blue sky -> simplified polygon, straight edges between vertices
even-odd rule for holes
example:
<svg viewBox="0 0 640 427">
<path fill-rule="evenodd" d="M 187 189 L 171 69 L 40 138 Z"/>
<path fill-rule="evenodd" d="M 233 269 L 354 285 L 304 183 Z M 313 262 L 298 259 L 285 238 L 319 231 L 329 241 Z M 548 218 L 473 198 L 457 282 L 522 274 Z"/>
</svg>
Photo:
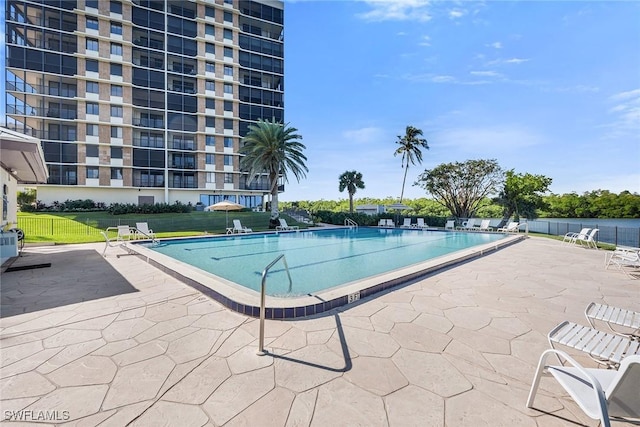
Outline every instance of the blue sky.
<svg viewBox="0 0 640 427">
<path fill-rule="evenodd" d="M 553 178 L 552 193 L 584 192 L 598 189 L 640 191 L 640 2 L 604 2 L 552 1 L 492 2 L 400 0 L 394 1 L 285 1 L 285 119 L 299 131 L 307 148 L 309 174 L 298 184 L 293 176 L 280 198 L 286 201 L 348 198 L 347 193 L 338 192 L 338 176 L 346 170 L 361 171 L 367 189 L 357 191 L 356 197 L 399 197 L 403 173 L 400 157 L 393 157 L 398 137 L 408 124 L 422 129 L 431 149 L 423 152 L 423 164 L 409 167 L 405 198 L 428 197 L 423 189 L 411 185 L 420 172 L 448 162 L 494 158 L 506 169 L 544 175 Z"/>
</svg>

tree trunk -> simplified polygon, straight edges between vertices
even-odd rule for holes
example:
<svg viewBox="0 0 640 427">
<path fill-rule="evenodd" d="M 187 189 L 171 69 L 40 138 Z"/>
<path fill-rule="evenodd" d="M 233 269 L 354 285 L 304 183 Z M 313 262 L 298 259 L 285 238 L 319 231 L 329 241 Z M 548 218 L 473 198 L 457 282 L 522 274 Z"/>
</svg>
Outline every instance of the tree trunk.
<svg viewBox="0 0 640 427">
<path fill-rule="evenodd" d="M 270 229 L 274 229 L 280 225 L 279 220 L 278 191 L 277 176 L 272 180 L 271 193 L 272 198 L 271 203 L 271 211 L 269 227 Z"/>
<path fill-rule="evenodd" d="M 500 222 L 497 227 L 497 228 L 501 228 L 506 226 L 507 223 L 513 214 L 514 212 L 513 208 L 506 208 L 503 212 L 503 216 Z"/>
<path fill-rule="evenodd" d="M 349 193 L 349 199 L 350 209 L 350 213 L 353 213 L 353 194 L 351 193 Z"/>
<path fill-rule="evenodd" d="M 405 168 L 405 172 L 404 175 L 402 188 L 400 198 L 399 203 L 402 203 L 403 196 L 406 180 L 406 178 L 409 166 L 408 167 L 408 163 Z"/>
</svg>

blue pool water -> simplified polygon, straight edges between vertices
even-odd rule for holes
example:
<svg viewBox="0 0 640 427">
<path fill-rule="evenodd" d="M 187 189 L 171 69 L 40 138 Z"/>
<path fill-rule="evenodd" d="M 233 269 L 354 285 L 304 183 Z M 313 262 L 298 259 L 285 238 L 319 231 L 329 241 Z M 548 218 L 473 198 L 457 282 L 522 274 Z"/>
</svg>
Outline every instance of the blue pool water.
<svg viewBox="0 0 640 427">
<path fill-rule="evenodd" d="M 314 293 L 357 280 L 405 267 L 440 256 L 478 245 L 492 242 L 505 238 L 502 234 L 450 232 L 437 231 L 363 228 L 304 231 L 291 233 L 235 235 L 223 238 L 193 239 L 167 241 L 151 249 L 243 286 L 260 292 L 262 270 L 281 254 L 285 256 L 293 282 L 292 293 L 288 292 L 289 282 L 282 262 L 277 263 L 269 272 L 267 283 L 267 295 L 296 296 Z"/>
</svg>

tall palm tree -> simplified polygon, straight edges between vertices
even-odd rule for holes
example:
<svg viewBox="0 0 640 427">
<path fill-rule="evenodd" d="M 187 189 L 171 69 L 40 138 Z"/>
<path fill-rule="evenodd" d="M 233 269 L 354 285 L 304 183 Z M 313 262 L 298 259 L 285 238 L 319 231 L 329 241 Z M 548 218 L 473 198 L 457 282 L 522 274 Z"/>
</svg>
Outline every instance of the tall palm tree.
<svg viewBox="0 0 640 427">
<path fill-rule="evenodd" d="M 429 147 L 426 139 L 420 138 L 423 134 L 423 130 L 410 126 L 406 126 L 405 136 L 398 136 L 396 143 L 400 145 L 394 153 L 394 157 L 400 154 L 402 155 L 402 167 L 405 168 L 402 189 L 400 197 L 400 204 L 402 201 L 409 164 L 422 163 L 422 155 L 421 148 L 429 149 Z"/>
<path fill-rule="evenodd" d="M 347 189 L 349 195 L 349 199 L 350 213 L 353 213 L 353 197 L 356 192 L 358 188 L 363 190 L 365 187 L 364 183 L 362 180 L 362 173 L 355 171 L 345 171 L 339 178 L 339 191 L 342 192 Z"/>
<path fill-rule="evenodd" d="M 279 216 L 278 205 L 278 180 L 281 175 L 286 183 L 288 180 L 287 175 L 290 171 L 298 181 L 306 176 L 308 169 L 305 163 L 307 158 L 302 151 L 307 148 L 299 140 L 303 137 L 296 133 L 298 129 L 275 121 L 275 118 L 271 121 L 259 119 L 255 124 L 249 126 L 249 131 L 242 141 L 243 145 L 239 151 L 243 156 L 240 163 L 241 169 L 247 171 L 249 175 L 249 182 L 264 174 L 268 175 L 272 199 L 271 204 L 271 225 L 276 224 Z"/>
</svg>

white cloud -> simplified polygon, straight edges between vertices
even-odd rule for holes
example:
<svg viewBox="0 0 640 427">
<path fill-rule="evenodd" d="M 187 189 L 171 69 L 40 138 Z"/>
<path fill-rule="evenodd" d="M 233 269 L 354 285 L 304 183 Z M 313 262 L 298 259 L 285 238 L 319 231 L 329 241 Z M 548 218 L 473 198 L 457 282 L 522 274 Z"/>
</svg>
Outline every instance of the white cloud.
<svg viewBox="0 0 640 427">
<path fill-rule="evenodd" d="M 425 36 L 422 36 L 421 40 L 419 43 L 420 46 L 431 46 L 430 40 L 432 39 L 427 35 L 423 35 Z"/>
<path fill-rule="evenodd" d="M 383 131 L 379 128 L 373 127 L 362 127 L 364 128 L 343 131 L 341 136 L 346 140 L 348 140 L 350 143 L 367 144 L 373 143 L 381 139 L 383 135 Z"/>
<path fill-rule="evenodd" d="M 512 58 L 504 61 L 505 63 L 512 64 L 518 64 L 530 61 L 530 59 L 518 58 Z"/>
<path fill-rule="evenodd" d="M 503 77 L 503 74 L 499 73 L 495 71 L 487 70 L 483 71 L 471 71 L 470 74 L 475 76 L 492 77 Z"/>
<path fill-rule="evenodd" d="M 530 61 L 530 59 L 526 58 L 513 58 L 505 59 L 500 58 L 493 60 L 489 61 L 484 65 L 488 67 L 492 66 L 508 64 L 515 64 L 517 65 L 526 62 Z"/>
<path fill-rule="evenodd" d="M 484 46 L 491 47 L 497 49 L 502 49 L 503 47 L 503 46 L 501 42 L 495 42 L 491 43 Z"/>
<path fill-rule="evenodd" d="M 365 3 L 372 9 L 367 12 L 363 13 L 357 15 L 358 17 L 367 21 L 379 22 L 384 21 L 414 21 L 425 22 L 432 19 L 429 9 L 430 3 L 428 0 L 365 0 Z"/>
<path fill-rule="evenodd" d="M 467 13 L 466 10 L 460 9 L 453 9 L 449 11 L 449 18 L 452 19 L 456 19 L 460 18 L 466 14 Z"/>
<path fill-rule="evenodd" d="M 448 83 L 456 81 L 456 80 L 453 76 L 447 75 L 439 75 L 431 77 L 431 81 L 435 83 Z"/>
<path fill-rule="evenodd" d="M 433 139 L 437 140 L 440 147 L 445 147 L 450 148 L 458 152 L 466 152 L 472 155 L 481 156 L 485 158 L 498 158 L 510 153 L 522 154 L 521 149 L 527 147 L 543 144 L 544 142 L 541 137 L 528 129 L 515 125 L 503 125 L 491 127 L 475 127 L 447 129 L 439 132 Z"/>
<path fill-rule="evenodd" d="M 615 94 L 609 97 L 609 101 L 615 104 L 607 110 L 613 118 L 612 122 L 605 125 L 604 127 L 610 129 L 609 133 L 605 136 L 609 138 L 626 137 L 630 135 L 637 141 L 640 130 L 640 89 L 636 89 Z"/>
</svg>

